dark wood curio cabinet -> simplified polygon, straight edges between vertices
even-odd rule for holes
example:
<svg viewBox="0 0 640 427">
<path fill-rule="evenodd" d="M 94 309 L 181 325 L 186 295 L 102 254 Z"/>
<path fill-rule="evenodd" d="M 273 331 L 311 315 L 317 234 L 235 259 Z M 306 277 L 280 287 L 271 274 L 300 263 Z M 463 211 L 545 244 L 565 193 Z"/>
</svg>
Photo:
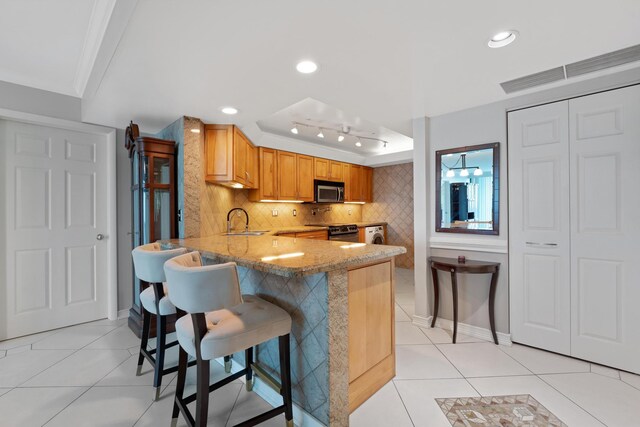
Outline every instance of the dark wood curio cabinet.
<svg viewBox="0 0 640 427">
<path fill-rule="evenodd" d="M 144 136 L 139 136 L 138 126 L 132 123 L 127 129 L 125 146 L 129 151 L 131 166 L 132 247 L 176 237 L 178 232 L 177 224 L 178 220 L 176 196 L 176 147 L 174 141 Z M 128 321 L 129 326 L 136 335 L 140 337 L 142 326 L 142 308 L 140 302 L 140 292 L 146 288 L 148 284 L 137 279 L 134 270 L 133 279 L 133 302 Z M 154 335 L 156 322 L 152 315 L 151 331 Z M 167 325 L 173 327 L 174 319 L 168 319 Z"/>
</svg>

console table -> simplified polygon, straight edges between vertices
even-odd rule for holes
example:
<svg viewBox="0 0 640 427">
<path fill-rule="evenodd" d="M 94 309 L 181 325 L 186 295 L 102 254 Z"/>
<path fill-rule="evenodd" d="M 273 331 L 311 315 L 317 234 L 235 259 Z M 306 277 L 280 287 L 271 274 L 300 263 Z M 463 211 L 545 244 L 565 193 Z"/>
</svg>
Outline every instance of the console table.
<svg viewBox="0 0 640 427">
<path fill-rule="evenodd" d="M 429 261 L 433 278 L 434 294 L 434 309 L 431 327 L 434 327 L 436 322 L 439 304 L 439 284 L 437 270 L 447 271 L 451 273 L 451 277 L 453 304 L 453 320 L 454 324 L 453 335 L 453 343 L 456 343 L 457 331 L 458 311 L 457 273 L 476 274 L 492 274 L 490 283 L 489 302 L 489 316 L 491 331 L 495 344 L 499 344 L 495 328 L 494 311 L 494 302 L 500 263 L 480 261 L 467 260 L 463 263 L 458 262 L 458 259 L 453 258 L 435 257 L 429 257 Z"/>
</svg>

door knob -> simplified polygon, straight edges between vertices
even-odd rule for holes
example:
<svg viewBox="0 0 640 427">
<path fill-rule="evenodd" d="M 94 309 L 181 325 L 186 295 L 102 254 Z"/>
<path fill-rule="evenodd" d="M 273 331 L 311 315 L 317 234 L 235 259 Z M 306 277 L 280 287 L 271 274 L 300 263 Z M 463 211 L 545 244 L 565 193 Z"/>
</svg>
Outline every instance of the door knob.
<svg viewBox="0 0 640 427">
<path fill-rule="evenodd" d="M 97 234 L 96 239 L 100 241 L 101 240 L 103 240 L 104 236 L 103 234 Z"/>
</svg>

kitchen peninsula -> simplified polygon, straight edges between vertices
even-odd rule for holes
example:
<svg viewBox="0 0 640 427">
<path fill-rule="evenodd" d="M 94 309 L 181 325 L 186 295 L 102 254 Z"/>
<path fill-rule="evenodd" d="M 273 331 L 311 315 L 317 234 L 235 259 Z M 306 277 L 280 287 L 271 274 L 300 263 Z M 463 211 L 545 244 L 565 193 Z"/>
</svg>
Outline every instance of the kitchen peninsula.
<svg viewBox="0 0 640 427">
<path fill-rule="evenodd" d="M 162 242 L 166 247 L 180 247 L 200 251 L 207 263 L 237 262 L 241 288 L 243 294 L 255 294 L 284 308 L 292 317 L 291 359 L 293 379 L 293 400 L 296 405 L 325 425 L 348 426 L 349 414 L 395 375 L 394 303 L 394 257 L 406 252 L 406 248 L 395 246 L 369 245 L 336 241 L 321 241 L 264 234 L 260 236 L 218 236 L 171 240 Z M 271 373 L 278 373 L 277 340 L 258 346 L 257 359 L 259 364 Z M 242 360 L 243 354 L 235 354 L 234 360 Z"/>
</svg>

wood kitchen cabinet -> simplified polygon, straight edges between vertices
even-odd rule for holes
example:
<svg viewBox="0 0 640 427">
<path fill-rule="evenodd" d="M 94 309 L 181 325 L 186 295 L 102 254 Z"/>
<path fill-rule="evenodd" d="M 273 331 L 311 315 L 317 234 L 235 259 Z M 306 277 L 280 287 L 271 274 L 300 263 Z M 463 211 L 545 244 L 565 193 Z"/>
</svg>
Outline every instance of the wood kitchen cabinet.
<svg viewBox="0 0 640 427">
<path fill-rule="evenodd" d="M 277 177 L 278 189 L 277 200 L 314 201 L 314 158 L 310 156 L 294 153 L 282 151 L 277 151 Z"/>
<path fill-rule="evenodd" d="M 348 270 L 348 293 L 349 373 L 349 408 L 351 412 L 364 402 L 374 393 L 395 376 L 395 348 L 394 279 L 394 260 Z"/>
<path fill-rule="evenodd" d="M 247 188 L 258 188 L 258 150 L 240 130 L 234 125 L 205 125 L 205 142 L 204 146 L 205 162 L 205 180 L 210 183 L 227 185 L 236 187 L 240 185 Z"/>
<path fill-rule="evenodd" d="M 253 201 L 268 200 L 277 200 L 278 196 L 278 175 L 277 150 L 264 147 L 259 147 L 258 152 L 259 175 L 258 189 L 249 191 L 249 200 Z"/>
<path fill-rule="evenodd" d="M 350 201 L 351 195 L 351 189 L 350 168 L 350 164 L 346 163 L 342 163 L 343 183 L 344 181 L 345 186 L 344 191 L 344 200 L 345 202 Z"/>
<path fill-rule="evenodd" d="M 349 182 L 345 181 L 345 201 L 350 202 L 372 202 L 372 193 L 373 169 L 368 167 L 351 164 L 349 166 Z"/>
<path fill-rule="evenodd" d="M 316 157 L 314 160 L 314 175 L 315 179 L 320 180 L 342 182 L 343 180 L 343 163 L 337 161 L 321 158 Z"/>
<path fill-rule="evenodd" d="M 301 238 L 319 240 L 328 240 L 328 230 L 319 230 L 315 231 L 296 232 L 286 233 L 279 233 L 278 236 L 282 237 Z"/>
<path fill-rule="evenodd" d="M 361 188 L 361 201 L 366 202 L 373 202 L 373 169 L 368 167 L 363 166 L 362 171 L 363 178 Z"/>
</svg>

